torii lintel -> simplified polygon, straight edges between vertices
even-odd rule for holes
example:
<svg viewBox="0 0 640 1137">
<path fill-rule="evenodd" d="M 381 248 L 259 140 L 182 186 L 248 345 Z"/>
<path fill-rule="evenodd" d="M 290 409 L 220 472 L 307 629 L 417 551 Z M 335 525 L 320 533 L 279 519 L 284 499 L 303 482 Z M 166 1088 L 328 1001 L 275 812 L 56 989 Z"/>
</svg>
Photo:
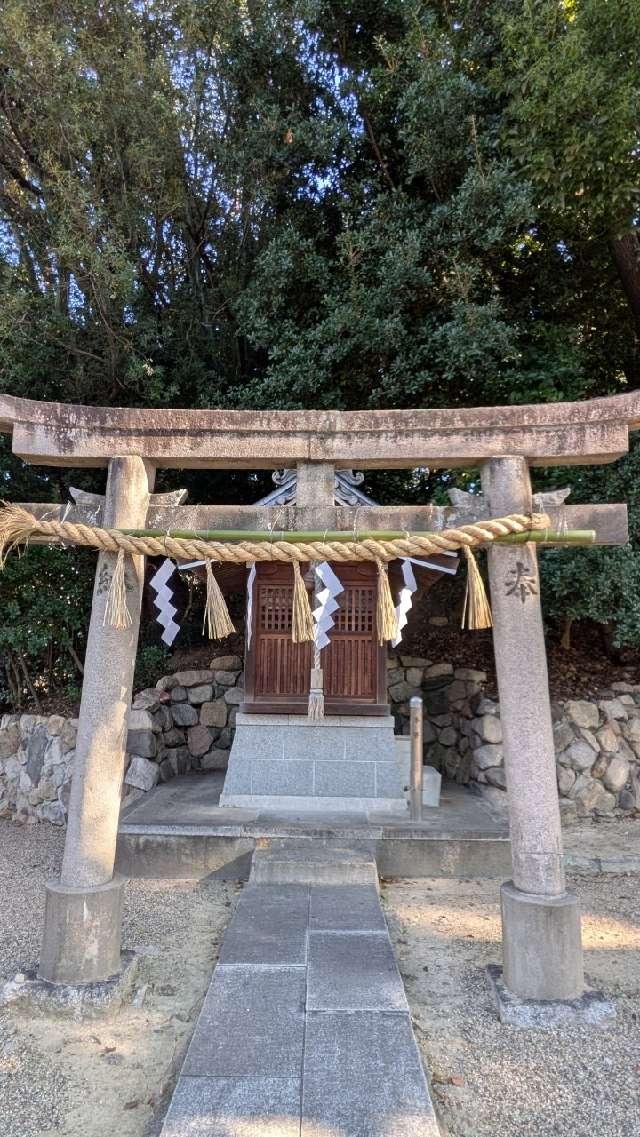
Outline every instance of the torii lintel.
<svg viewBox="0 0 640 1137">
<path fill-rule="evenodd" d="M 640 391 L 579 402 L 434 410 L 209 410 L 92 407 L 0 395 L 0 429 L 12 435 L 13 452 L 33 464 L 104 467 L 114 454 L 136 454 L 158 467 L 262 469 L 290 466 L 306 462 L 328 462 L 342 468 L 409 468 L 422 465 L 438 468 L 477 465 L 491 457 L 523 457 L 531 465 L 596 464 L 613 461 L 628 451 L 628 432 L 640 428 Z"/>
</svg>

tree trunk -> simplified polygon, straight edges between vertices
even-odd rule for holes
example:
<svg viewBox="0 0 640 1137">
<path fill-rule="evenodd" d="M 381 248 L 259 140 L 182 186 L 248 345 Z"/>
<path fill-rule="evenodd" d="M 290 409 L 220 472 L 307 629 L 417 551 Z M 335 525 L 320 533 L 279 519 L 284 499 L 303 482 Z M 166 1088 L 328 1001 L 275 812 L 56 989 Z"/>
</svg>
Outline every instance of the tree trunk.
<svg viewBox="0 0 640 1137">
<path fill-rule="evenodd" d="M 618 273 L 630 306 L 634 316 L 638 333 L 640 336 L 640 233 L 636 230 L 631 230 L 613 239 L 611 246 Z"/>
<path fill-rule="evenodd" d="M 8 687 L 9 688 L 11 703 L 14 711 L 21 710 L 21 691 L 20 682 L 16 678 L 14 665 L 11 656 L 7 656 L 4 663 Z"/>
<path fill-rule="evenodd" d="M 24 656 L 22 652 L 17 652 L 17 658 L 23 673 L 26 684 L 36 709 L 39 714 L 42 709 L 40 700 L 31 678 Z"/>
<path fill-rule="evenodd" d="M 10 654 L 10 663 L 14 678 L 16 697 L 16 710 L 21 710 L 22 706 L 22 696 L 23 690 L 22 683 L 22 679 L 13 653 Z"/>
<path fill-rule="evenodd" d="M 72 642 L 68 641 L 66 645 L 69 654 L 79 674 L 82 676 L 84 675 L 84 666 L 75 649 Z"/>
<path fill-rule="evenodd" d="M 603 623 L 598 625 L 600 633 L 601 642 L 605 656 L 612 662 L 619 662 L 619 650 L 615 647 L 613 642 L 614 630 L 613 624 L 609 623 Z"/>
</svg>

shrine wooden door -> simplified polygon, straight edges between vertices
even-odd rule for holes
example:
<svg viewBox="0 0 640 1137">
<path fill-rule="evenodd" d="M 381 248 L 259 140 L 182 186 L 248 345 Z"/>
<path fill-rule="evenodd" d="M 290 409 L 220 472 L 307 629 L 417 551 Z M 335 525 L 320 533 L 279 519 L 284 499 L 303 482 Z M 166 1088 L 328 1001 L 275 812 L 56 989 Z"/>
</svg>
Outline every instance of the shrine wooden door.
<svg viewBox="0 0 640 1137">
<path fill-rule="evenodd" d="M 253 594 L 250 643 L 246 653 L 245 669 L 246 697 L 241 709 L 250 713 L 305 713 L 306 709 L 312 660 L 312 644 L 292 644 L 291 629 L 293 583 L 291 565 L 260 563 L 257 568 Z M 337 598 L 340 606 L 334 617 L 335 623 L 330 635 L 330 644 L 322 653 L 326 714 L 388 714 L 386 695 L 386 649 L 378 646 L 376 625 L 377 573 L 375 565 L 364 563 L 332 565 L 345 589 Z"/>
</svg>

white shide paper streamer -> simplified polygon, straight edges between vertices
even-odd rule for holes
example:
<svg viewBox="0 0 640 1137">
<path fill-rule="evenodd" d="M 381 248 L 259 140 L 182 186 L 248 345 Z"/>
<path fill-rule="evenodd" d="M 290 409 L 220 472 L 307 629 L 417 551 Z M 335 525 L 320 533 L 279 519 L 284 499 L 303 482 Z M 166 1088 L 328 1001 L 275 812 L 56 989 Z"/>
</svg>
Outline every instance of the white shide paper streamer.
<svg viewBox="0 0 640 1137">
<path fill-rule="evenodd" d="M 254 561 L 249 572 L 247 580 L 246 619 L 245 623 L 246 629 L 246 638 L 247 650 L 250 646 L 252 633 L 253 587 L 256 575 L 256 566 Z"/>
<path fill-rule="evenodd" d="M 408 614 L 412 606 L 412 598 L 417 588 L 417 584 L 412 566 L 414 564 L 429 568 L 439 572 L 455 575 L 458 566 L 449 568 L 429 561 L 415 558 L 402 558 L 401 563 L 404 585 L 400 593 L 399 602 L 396 608 L 398 634 L 392 642 L 392 647 L 397 647 L 402 638 L 402 631 L 408 621 Z M 457 554 L 446 551 L 442 554 L 455 556 Z"/>
<path fill-rule="evenodd" d="M 334 624 L 334 613 L 340 607 L 335 597 L 344 591 L 342 584 L 330 566 L 328 562 L 319 562 L 315 569 L 316 575 L 324 587 L 316 593 L 315 601 L 317 606 L 313 610 L 313 618 L 316 626 L 315 633 L 315 646 L 320 650 L 328 645 L 330 641 L 327 633 Z"/>
<path fill-rule="evenodd" d="M 175 570 L 175 564 L 169 559 L 165 559 L 160 567 L 151 579 L 150 584 L 156 593 L 154 605 L 158 610 L 157 621 L 163 628 L 161 639 L 168 646 L 172 645 L 180 629 L 173 617 L 177 614 L 177 608 L 172 604 L 173 594 L 168 582 Z"/>
</svg>

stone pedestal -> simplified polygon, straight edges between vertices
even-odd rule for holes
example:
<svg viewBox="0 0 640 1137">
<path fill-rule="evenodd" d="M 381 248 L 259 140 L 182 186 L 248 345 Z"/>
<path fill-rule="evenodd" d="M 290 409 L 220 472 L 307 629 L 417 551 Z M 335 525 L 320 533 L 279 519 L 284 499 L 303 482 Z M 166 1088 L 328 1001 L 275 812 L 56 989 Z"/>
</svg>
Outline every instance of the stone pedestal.
<svg viewBox="0 0 640 1137">
<path fill-rule="evenodd" d="M 565 892 L 560 816 L 537 559 L 535 544 L 492 546 L 488 553 L 495 656 L 500 702 L 511 843 L 513 881 L 502 888 L 502 913 L 505 986 L 521 999 L 570 1000 L 578 996 L 584 986 L 578 909 L 574 898 Z M 482 483 L 492 517 L 531 512 L 531 487 L 526 460 L 519 458 L 492 459 L 483 469 Z"/>
<path fill-rule="evenodd" d="M 64 885 L 55 880 L 46 884 L 45 925 L 38 974 L 38 978 L 61 984 L 91 983 L 108 980 L 121 970 L 121 937 L 123 878 L 115 877 L 105 884 L 89 888 Z"/>
<path fill-rule="evenodd" d="M 237 714 L 236 730 L 220 805 L 267 809 L 351 811 L 385 810 L 404 813 L 406 809 L 401 771 L 395 756 L 394 725 L 392 716 L 328 716 L 319 724 L 302 715 Z"/>
<path fill-rule="evenodd" d="M 503 974 L 506 987 L 524 998 L 555 1000 L 575 999 L 582 994 L 584 983 L 579 911 L 577 897 L 567 892 L 553 897 L 525 893 L 515 887 L 511 881 L 501 886 L 501 909 L 503 933 Z"/>
</svg>

